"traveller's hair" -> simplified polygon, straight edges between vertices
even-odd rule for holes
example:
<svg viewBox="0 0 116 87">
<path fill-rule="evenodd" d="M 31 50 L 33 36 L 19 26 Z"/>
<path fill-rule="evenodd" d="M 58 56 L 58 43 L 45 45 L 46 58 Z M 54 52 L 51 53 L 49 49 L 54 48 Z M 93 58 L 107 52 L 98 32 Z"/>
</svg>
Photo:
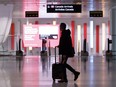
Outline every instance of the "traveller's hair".
<svg viewBox="0 0 116 87">
<path fill-rule="evenodd" d="M 64 23 L 60 23 L 60 28 L 65 29 L 66 29 L 66 24 Z"/>
</svg>

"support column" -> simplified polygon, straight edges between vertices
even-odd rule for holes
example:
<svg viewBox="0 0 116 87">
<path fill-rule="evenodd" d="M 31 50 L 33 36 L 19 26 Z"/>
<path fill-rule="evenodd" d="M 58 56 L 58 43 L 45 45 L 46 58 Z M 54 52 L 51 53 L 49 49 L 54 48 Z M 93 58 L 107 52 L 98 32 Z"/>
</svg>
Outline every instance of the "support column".
<svg viewBox="0 0 116 87">
<path fill-rule="evenodd" d="M 111 29 L 112 41 L 112 55 L 115 55 L 116 57 L 116 8 L 113 8 L 111 11 Z"/>
</svg>

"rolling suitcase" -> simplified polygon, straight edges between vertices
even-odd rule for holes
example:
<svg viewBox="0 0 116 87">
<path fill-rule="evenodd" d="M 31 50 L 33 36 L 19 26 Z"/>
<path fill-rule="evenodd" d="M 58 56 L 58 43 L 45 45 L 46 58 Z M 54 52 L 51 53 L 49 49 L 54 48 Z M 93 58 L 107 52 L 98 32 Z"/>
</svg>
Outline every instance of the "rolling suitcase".
<svg viewBox="0 0 116 87">
<path fill-rule="evenodd" d="M 56 46 L 55 49 L 55 63 L 52 64 L 52 78 L 54 83 L 55 81 L 55 79 L 62 79 L 63 75 L 63 72 L 65 69 L 64 65 L 58 62 L 56 62 Z"/>
</svg>

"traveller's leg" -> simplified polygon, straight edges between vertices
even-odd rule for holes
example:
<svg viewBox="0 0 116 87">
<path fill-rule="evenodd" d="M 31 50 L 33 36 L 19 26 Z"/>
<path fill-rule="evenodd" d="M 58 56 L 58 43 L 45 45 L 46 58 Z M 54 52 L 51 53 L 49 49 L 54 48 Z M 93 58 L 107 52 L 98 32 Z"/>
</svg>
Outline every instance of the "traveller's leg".
<svg viewBox="0 0 116 87">
<path fill-rule="evenodd" d="M 75 76 L 74 79 L 75 82 L 78 77 L 80 73 L 81 72 L 76 71 L 68 64 L 67 63 L 68 57 L 66 57 L 64 61 L 65 68 L 69 69 Z"/>
</svg>

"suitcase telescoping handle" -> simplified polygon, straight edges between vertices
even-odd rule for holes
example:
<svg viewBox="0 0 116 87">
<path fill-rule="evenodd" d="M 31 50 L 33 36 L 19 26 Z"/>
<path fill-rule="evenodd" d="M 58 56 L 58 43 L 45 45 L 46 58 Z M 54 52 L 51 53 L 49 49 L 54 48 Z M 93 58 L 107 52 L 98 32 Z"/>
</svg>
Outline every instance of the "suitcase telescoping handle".
<svg viewBox="0 0 116 87">
<path fill-rule="evenodd" d="M 57 46 L 55 46 L 55 65 L 56 63 L 56 50 Z"/>
</svg>

